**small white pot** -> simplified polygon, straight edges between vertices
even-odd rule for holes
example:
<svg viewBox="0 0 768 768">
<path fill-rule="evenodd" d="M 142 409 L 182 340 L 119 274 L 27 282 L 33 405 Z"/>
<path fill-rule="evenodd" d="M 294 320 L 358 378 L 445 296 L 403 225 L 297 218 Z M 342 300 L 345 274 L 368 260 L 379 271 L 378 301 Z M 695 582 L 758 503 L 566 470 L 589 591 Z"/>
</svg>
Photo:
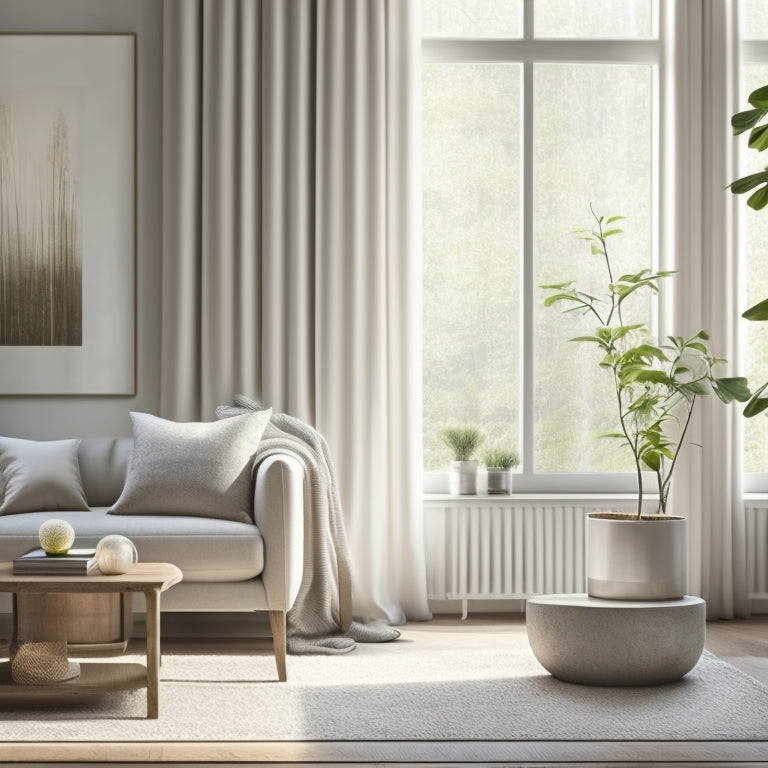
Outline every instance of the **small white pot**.
<svg viewBox="0 0 768 768">
<path fill-rule="evenodd" d="M 594 513 L 587 517 L 587 591 L 590 596 L 599 598 L 649 601 L 679 599 L 687 592 L 687 522 L 686 518 L 663 515 L 644 515 L 639 521 L 634 514 Z"/>
<path fill-rule="evenodd" d="M 487 492 L 489 495 L 500 494 L 511 494 L 512 472 L 508 469 L 488 467 L 487 470 Z"/>
<path fill-rule="evenodd" d="M 476 494 L 477 482 L 477 460 L 471 460 L 469 461 L 452 461 L 450 466 L 449 479 L 449 492 L 453 495 L 472 495 Z"/>
</svg>

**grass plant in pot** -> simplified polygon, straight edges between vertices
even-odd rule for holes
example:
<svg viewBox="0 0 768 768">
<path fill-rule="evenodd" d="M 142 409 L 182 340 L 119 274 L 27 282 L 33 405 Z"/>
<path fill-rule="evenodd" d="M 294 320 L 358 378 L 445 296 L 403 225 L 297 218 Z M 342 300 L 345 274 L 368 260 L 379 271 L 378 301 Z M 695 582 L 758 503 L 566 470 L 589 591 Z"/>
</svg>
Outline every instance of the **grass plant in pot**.
<svg viewBox="0 0 768 768">
<path fill-rule="evenodd" d="M 512 450 L 494 447 L 485 451 L 483 458 L 487 471 L 487 491 L 489 495 L 500 494 L 510 494 L 512 486 L 512 469 L 519 466 L 519 454 Z"/>
<path fill-rule="evenodd" d="M 449 492 L 453 495 L 474 495 L 477 491 L 477 460 L 473 458 L 484 437 L 480 430 L 473 426 L 455 426 L 444 429 L 441 434 L 443 441 L 450 449 L 453 457 L 450 467 L 449 478 Z"/>
<path fill-rule="evenodd" d="M 597 363 L 612 377 L 619 427 L 599 435 L 621 441 L 631 452 L 637 484 L 637 505 L 635 513 L 597 512 L 587 516 L 587 589 L 590 596 L 617 599 L 652 600 L 679 599 L 687 590 L 687 528 L 685 515 L 669 515 L 668 502 L 672 479 L 698 399 L 714 393 L 723 403 L 746 402 L 751 394 L 745 377 L 718 377 L 715 372 L 726 361 L 709 353 L 707 331 L 701 330 L 691 336 L 668 336 L 665 342 L 656 342 L 646 323 L 624 323 L 624 316 L 629 314 L 628 302 L 659 293 L 661 284 L 675 272 L 645 270 L 616 277 L 608 250 L 608 240 L 623 232 L 616 224 L 624 217 L 601 217 L 592 210 L 593 228 L 576 233 L 590 245 L 591 257 L 600 259 L 605 268 L 605 289 L 598 297 L 570 282 L 541 286 L 548 291 L 545 306 L 559 305 L 564 311 L 591 315 L 597 324 L 593 334 L 571 339 L 597 348 Z M 653 474 L 658 502 L 654 513 L 644 513 L 644 475 L 647 471 Z"/>
</svg>

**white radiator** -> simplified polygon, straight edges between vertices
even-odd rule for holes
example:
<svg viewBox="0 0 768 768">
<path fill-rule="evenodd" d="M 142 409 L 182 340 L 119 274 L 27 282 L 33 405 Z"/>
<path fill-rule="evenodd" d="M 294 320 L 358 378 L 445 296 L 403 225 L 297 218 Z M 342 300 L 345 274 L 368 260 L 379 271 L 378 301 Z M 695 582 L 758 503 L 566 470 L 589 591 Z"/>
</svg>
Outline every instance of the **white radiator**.
<svg viewBox="0 0 768 768">
<path fill-rule="evenodd" d="M 755 599 L 768 599 L 768 507 L 746 506 L 747 582 L 749 597 Z"/>
<path fill-rule="evenodd" d="M 462 601 L 462 617 L 466 618 L 469 599 L 521 599 L 535 594 L 585 592 L 585 516 L 593 507 L 513 503 L 509 498 L 498 501 L 485 499 L 453 499 L 443 502 L 431 502 L 425 505 L 429 598 Z"/>
<path fill-rule="evenodd" d="M 469 600 L 522 599 L 537 594 L 585 592 L 585 517 L 597 507 L 541 503 L 526 503 L 510 498 L 496 500 L 485 497 L 459 497 L 429 501 L 425 504 L 428 592 L 432 600 L 461 600 L 463 619 L 467 616 Z M 749 598 L 768 599 L 768 506 L 746 506 L 746 560 Z"/>
</svg>

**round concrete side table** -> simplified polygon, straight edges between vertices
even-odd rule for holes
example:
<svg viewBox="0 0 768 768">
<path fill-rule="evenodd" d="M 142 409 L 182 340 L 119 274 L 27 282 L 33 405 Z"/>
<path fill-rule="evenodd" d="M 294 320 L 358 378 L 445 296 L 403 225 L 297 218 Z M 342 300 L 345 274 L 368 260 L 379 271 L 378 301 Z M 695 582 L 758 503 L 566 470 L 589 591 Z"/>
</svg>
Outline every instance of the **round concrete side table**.
<svg viewBox="0 0 768 768">
<path fill-rule="evenodd" d="M 553 676 L 568 682 L 593 685 L 620 686 L 652 685 L 676 681 L 692 669 L 698 661 L 704 648 L 706 628 L 706 604 L 702 598 L 687 596 L 677 600 L 647 602 L 593 598 L 583 594 L 537 596 L 528 600 L 526 608 L 526 623 L 529 642 L 537 659 Z"/>
</svg>

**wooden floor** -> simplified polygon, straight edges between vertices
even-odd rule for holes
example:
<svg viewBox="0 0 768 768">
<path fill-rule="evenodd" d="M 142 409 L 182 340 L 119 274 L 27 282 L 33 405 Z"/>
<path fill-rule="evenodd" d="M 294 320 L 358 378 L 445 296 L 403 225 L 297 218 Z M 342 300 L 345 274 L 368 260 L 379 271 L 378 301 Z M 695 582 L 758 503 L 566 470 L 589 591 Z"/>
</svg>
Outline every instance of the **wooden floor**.
<svg viewBox="0 0 768 768">
<path fill-rule="evenodd" d="M 671 743 L 657 742 L 386 742 L 154 743 L 101 744 L 90 742 L 85 732 L 81 743 L 0 744 L 0 763 L 22 768 L 26 766 L 55 765 L 60 768 L 88 763 L 114 768 L 164 764 L 183 766 L 206 764 L 206 768 L 264 764 L 293 767 L 338 765 L 501 766 L 659 766 L 673 765 L 768 766 L 768 743 L 680 742 Z M 756 616 L 747 620 L 708 622 L 706 649 L 768 684 L 768 616 Z M 472 615 L 465 622 L 454 616 L 438 616 L 431 622 L 405 625 L 404 631 L 418 634 L 420 642 L 451 645 L 478 642 L 478 638 L 492 636 L 503 624 L 505 631 L 525 632 L 524 616 L 517 614 Z M 189 637 L 189 627 L 181 627 L 174 637 L 174 624 L 163 625 L 165 653 L 193 646 L 203 652 L 213 652 L 221 645 L 239 644 L 237 639 L 214 637 Z M 242 627 L 233 629 L 235 635 Z"/>
</svg>

